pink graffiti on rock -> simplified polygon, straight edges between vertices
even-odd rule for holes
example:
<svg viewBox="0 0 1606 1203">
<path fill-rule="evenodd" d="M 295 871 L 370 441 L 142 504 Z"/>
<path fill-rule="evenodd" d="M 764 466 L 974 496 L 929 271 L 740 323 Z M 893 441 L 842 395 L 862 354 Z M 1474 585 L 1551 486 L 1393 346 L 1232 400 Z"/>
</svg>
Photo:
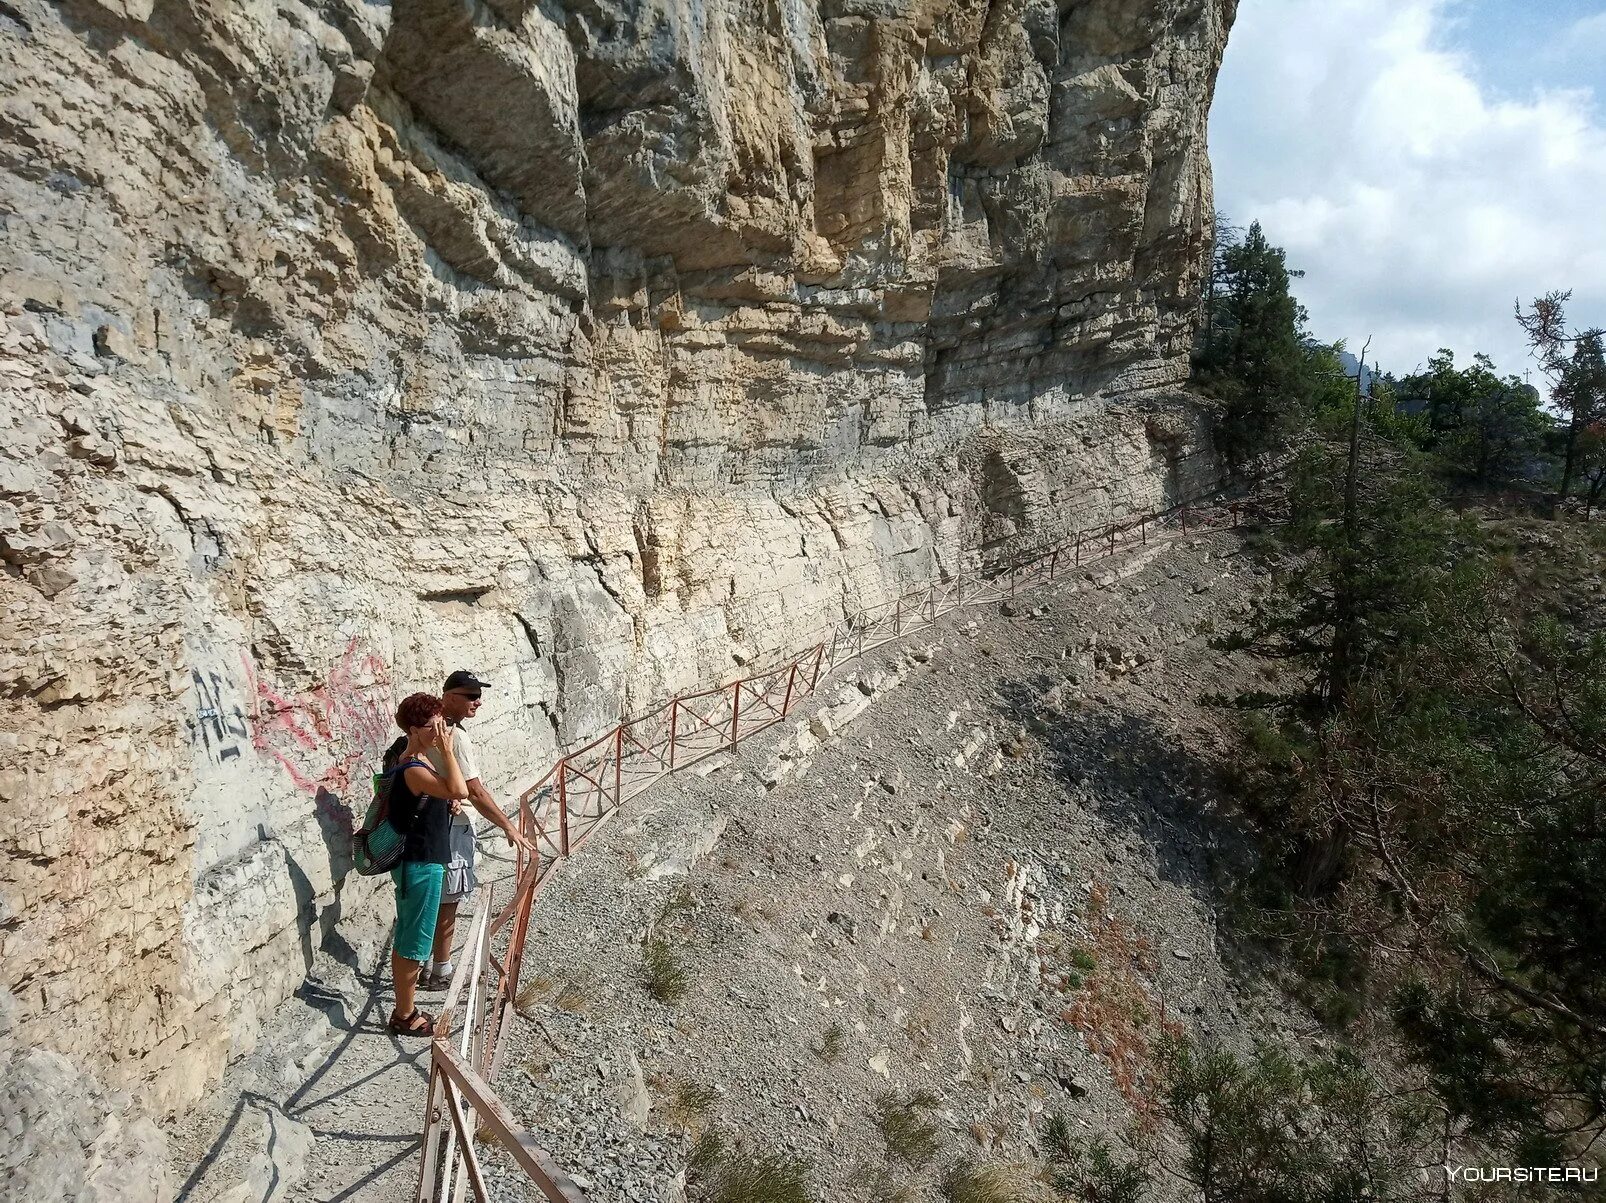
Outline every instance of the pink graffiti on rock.
<svg viewBox="0 0 1606 1203">
<path fill-rule="evenodd" d="M 329 815 L 350 829 L 352 816 L 343 801 L 356 781 L 363 785 L 371 765 L 377 762 L 390 733 L 392 688 L 387 665 L 358 638 L 353 638 L 326 680 L 291 696 L 280 692 L 258 673 L 248 654 L 241 653 L 252 700 L 252 742 L 259 754 L 276 759 L 298 788 L 317 796 L 321 807 L 329 795 L 336 796 Z"/>
</svg>

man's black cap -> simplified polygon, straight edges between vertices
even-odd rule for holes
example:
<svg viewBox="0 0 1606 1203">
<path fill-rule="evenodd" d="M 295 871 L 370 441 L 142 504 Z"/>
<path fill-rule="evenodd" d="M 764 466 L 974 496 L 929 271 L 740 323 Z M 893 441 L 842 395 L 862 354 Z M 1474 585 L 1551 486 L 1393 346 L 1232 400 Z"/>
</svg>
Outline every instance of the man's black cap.
<svg viewBox="0 0 1606 1203">
<path fill-rule="evenodd" d="M 447 678 L 443 687 L 443 692 L 455 689 L 468 688 L 484 689 L 490 687 L 487 683 L 477 677 L 475 673 L 469 670 L 462 669 L 453 671 Z"/>
</svg>

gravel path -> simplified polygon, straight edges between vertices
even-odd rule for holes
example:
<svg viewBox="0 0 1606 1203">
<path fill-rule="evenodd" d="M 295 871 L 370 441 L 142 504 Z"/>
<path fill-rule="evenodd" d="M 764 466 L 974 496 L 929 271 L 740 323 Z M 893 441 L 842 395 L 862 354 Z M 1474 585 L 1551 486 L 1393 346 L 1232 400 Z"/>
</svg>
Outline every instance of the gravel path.
<svg viewBox="0 0 1606 1203">
<path fill-rule="evenodd" d="M 428 1041 L 395 1037 L 385 1026 L 394 1004 L 389 979 L 390 909 L 381 905 L 373 913 L 341 922 L 342 946 L 320 952 L 301 990 L 272 1017 L 253 1051 L 231 1067 L 206 1104 L 190 1113 L 169 1135 L 174 1164 L 188 1174 L 179 1190 L 178 1203 L 276 1203 L 280 1200 L 319 1203 L 391 1203 L 411 1197 L 417 1183 L 419 1139 L 429 1062 Z M 480 840 L 481 880 L 504 880 L 512 871 L 500 836 Z M 459 943 L 466 937 L 474 913 L 466 908 L 457 925 Z M 434 1014 L 441 994 L 420 993 L 419 1006 Z"/>
</svg>

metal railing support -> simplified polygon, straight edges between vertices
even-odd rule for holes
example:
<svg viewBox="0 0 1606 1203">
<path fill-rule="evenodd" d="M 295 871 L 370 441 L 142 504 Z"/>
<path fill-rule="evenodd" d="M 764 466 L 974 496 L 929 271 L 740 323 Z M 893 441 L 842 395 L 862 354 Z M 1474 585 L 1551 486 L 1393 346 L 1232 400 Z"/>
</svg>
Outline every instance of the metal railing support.
<svg viewBox="0 0 1606 1203">
<path fill-rule="evenodd" d="M 797 675 L 797 662 L 793 661 L 789 669 L 786 687 L 781 709 L 782 718 L 787 716 L 789 712 Z"/>
<path fill-rule="evenodd" d="M 675 757 L 678 734 L 678 718 L 679 700 L 678 695 L 671 703 L 669 729 L 669 748 L 668 767 L 671 772 L 675 767 Z"/>
<path fill-rule="evenodd" d="M 624 726 L 621 722 L 615 729 L 614 751 L 615 769 L 614 779 L 615 789 L 614 803 L 615 809 L 623 805 L 622 781 L 623 737 Z"/>
<path fill-rule="evenodd" d="M 566 786 L 567 760 L 559 760 L 557 771 L 557 786 L 559 825 L 559 842 L 562 856 L 570 855 L 570 837 Z"/>
</svg>

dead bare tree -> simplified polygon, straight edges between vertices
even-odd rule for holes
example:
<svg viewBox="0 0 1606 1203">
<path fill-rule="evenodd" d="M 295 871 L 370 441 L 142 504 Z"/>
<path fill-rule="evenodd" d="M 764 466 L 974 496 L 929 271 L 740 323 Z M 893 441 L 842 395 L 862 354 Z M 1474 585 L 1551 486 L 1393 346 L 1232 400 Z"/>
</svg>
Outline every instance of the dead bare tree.
<svg viewBox="0 0 1606 1203">
<path fill-rule="evenodd" d="M 1599 328 L 1568 329 L 1565 309 L 1572 296 L 1571 290 L 1556 290 L 1535 298 L 1527 312 L 1518 300 L 1515 305 L 1515 317 L 1529 341 L 1530 350 L 1550 384 L 1552 402 L 1562 411 L 1566 428 L 1562 478 L 1554 509 L 1566 505 L 1579 464 L 1581 445 L 1588 430 L 1606 417 L 1606 332 Z"/>
</svg>

